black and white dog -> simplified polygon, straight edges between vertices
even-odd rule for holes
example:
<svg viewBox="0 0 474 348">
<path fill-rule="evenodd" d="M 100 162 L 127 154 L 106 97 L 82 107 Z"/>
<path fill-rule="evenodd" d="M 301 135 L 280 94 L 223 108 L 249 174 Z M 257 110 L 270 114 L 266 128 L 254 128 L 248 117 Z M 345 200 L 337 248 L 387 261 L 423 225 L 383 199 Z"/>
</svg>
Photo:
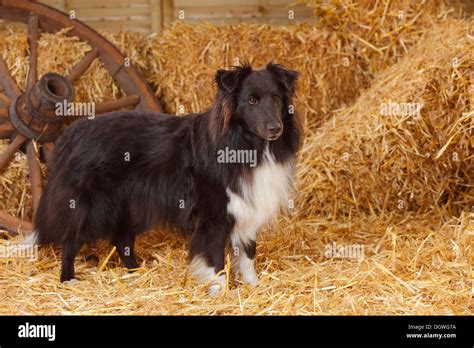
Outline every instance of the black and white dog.
<svg viewBox="0 0 474 348">
<path fill-rule="evenodd" d="M 211 293 L 220 293 L 224 288 L 226 281 L 225 275 L 216 276 L 224 267 L 225 249 L 228 244 L 233 248 L 234 264 L 246 283 L 255 284 L 257 280 L 254 265 L 257 231 L 264 223 L 277 214 L 281 206 L 287 206 L 294 176 L 295 157 L 300 144 L 301 124 L 293 109 L 293 98 L 298 73 L 271 62 L 264 69 L 254 70 L 248 65 L 227 70 L 219 70 L 215 77 L 218 88 L 215 102 L 207 112 L 180 117 L 139 111 L 118 112 L 98 117 L 93 120 L 82 119 L 72 124 L 57 141 L 50 175 L 35 217 L 35 233 L 29 241 L 40 244 L 56 243 L 62 245 L 62 261 L 61 282 L 74 278 L 74 259 L 83 244 L 106 238 L 115 246 L 125 266 L 131 269 L 139 267 L 134 257 L 134 244 L 136 235 L 162 225 L 176 226 L 190 236 L 190 266 L 193 273 L 209 284 Z"/>
</svg>

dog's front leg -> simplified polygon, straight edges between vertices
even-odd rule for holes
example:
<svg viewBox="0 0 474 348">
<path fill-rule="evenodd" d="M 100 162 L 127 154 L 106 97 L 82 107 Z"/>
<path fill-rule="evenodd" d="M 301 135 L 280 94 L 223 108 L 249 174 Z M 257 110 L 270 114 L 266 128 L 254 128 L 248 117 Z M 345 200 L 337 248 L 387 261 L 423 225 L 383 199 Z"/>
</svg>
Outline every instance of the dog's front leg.
<svg viewBox="0 0 474 348">
<path fill-rule="evenodd" d="M 239 240 L 237 241 L 232 238 L 232 255 L 233 263 L 232 261 L 233 268 L 236 272 L 242 275 L 242 280 L 246 283 L 252 285 L 256 285 L 258 282 L 258 278 L 254 266 L 254 261 L 256 253 L 256 242 L 253 240 L 248 241 L 247 243 L 243 243 Z"/>
<path fill-rule="evenodd" d="M 191 239 L 190 254 L 190 267 L 191 273 L 195 276 L 202 282 L 208 284 L 211 295 L 217 295 L 221 294 L 225 291 L 227 280 L 225 272 L 221 272 L 224 268 L 224 258 L 226 241 L 228 237 L 228 233 L 225 227 L 207 223 L 204 225 L 198 226 L 194 232 Z"/>
</svg>

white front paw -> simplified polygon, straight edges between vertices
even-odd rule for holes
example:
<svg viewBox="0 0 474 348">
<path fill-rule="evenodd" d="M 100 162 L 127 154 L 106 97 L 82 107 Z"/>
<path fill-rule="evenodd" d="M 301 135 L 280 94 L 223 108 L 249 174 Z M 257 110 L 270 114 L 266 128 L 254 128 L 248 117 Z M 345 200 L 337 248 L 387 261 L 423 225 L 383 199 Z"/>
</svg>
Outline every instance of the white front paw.
<svg viewBox="0 0 474 348">
<path fill-rule="evenodd" d="M 258 278 L 254 269 L 250 270 L 246 270 L 245 272 L 242 272 L 243 281 L 247 284 L 252 285 L 257 285 L 258 283 Z"/>
<path fill-rule="evenodd" d="M 242 276 L 244 283 L 252 285 L 256 285 L 258 283 L 258 279 L 254 266 L 254 260 L 249 258 L 247 255 L 241 255 L 239 259 L 239 270 L 242 275 Z"/>
<path fill-rule="evenodd" d="M 240 263 L 240 272 L 241 272 L 244 283 L 252 285 L 256 285 L 258 282 L 258 278 L 256 273 L 254 267 L 253 261 L 252 261 L 248 259 L 240 261 L 245 261 Z"/>
<path fill-rule="evenodd" d="M 209 286 L 209 291 L 212 296 L 218 296 L 223 294 L 226 288 L 226 276 L 224 275 L 219 275 L 213 280 L 211 282 Z"/>
</svg>

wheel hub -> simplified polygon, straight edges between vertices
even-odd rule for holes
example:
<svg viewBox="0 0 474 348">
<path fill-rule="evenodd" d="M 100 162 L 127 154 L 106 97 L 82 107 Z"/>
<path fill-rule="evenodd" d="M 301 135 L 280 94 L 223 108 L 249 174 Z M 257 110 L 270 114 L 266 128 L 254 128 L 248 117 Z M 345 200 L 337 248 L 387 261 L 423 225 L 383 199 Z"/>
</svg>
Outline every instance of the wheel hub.
<svg viewBox="0 0 474 348">
<path fill-rule="evenodd" d="M 71 102 L 74 98 L 74 89 L 67 79 L 55 73 L 48 73 L 41 78 L 30 90 L 16 98 L 11 104 L 9 110 L 10 119 L 13 125 L 19 132 L 27 137 L 40 143 L 45 143 L 53 141 L 61 134 L 62 122 L 65 118 L 57 115 L 56 112 L 58 103 Z"/>
</svg>

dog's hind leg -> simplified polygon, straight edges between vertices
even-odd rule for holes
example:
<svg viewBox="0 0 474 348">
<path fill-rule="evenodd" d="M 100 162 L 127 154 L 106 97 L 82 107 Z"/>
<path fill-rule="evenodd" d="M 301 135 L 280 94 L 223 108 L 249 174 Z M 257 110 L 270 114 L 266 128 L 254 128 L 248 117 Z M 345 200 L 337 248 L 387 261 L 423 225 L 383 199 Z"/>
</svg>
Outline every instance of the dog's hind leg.
<svg viewBox="0 0 474 348">
<path fill-rule="evenodd" d="M 119 236 L 115 236 L 112 242 L 116 247 L 119 254 L 120 258 L 125 266 L 129 269 L 133 269 L 140 268 L 136 260 L 134 252 L 135 235 L 128 233 L 124 234 L 120 234 Z"/>
<path fill-rule="evenodd" d="M 61 282 L 68 281 L 74 278 L 74 260 L 82 245 L 82 243 L 75 241 L 67 241 L 63 243 L 62 256 L 62 264 L 61 275 L 60 280 Z"/>
</svg>

